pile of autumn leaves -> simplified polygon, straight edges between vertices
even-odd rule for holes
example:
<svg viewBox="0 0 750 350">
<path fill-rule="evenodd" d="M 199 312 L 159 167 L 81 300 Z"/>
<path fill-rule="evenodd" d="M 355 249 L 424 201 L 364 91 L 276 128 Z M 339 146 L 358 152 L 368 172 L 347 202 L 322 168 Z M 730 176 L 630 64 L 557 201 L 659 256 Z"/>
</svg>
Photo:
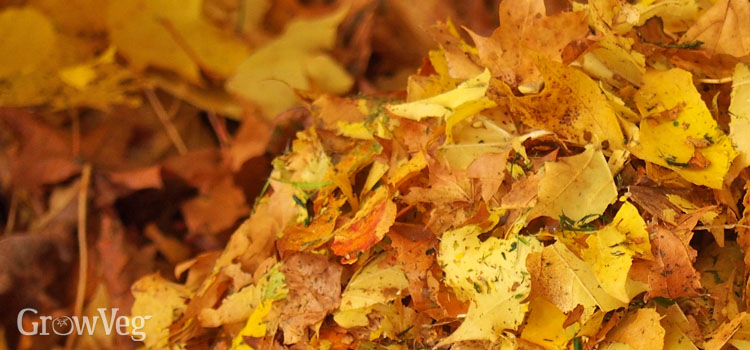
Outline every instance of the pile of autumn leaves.
<svg viewBox="0 0 750 350">
<path fill-rule="evenodd" d="M 750 71 L 745 63 L 750 45 L 728 45 L 749 40 L 748 3 L 737 0 L 632 3 L 598 0 L 548 17 L 542 1 L 504 0 L 500 8 L 500 26 L 490 38 L 471 34 L 475 47 L 464 41 L 450 23 L 437 25 L 431 32 L 440 46 L 409 81 L 405 93 L 345 98 L 321 97 L 310 104 L 315 125 L 298 134 L 290 152 L 276 159 L 267 190 L 220 255 L 205 254 L 179 265 L 176 272 L 186 281 L 179 285 L 153 274 L 133 284 L 133 315 L 151 315 L 145 346 L 156 349 L 186 346 L 240 349 L 302 348 L 325 349 L 405 349 L 429 347 L 527 349 L 697 349 L 747 348 L 750 344 L 750 320 L 747 316 L 745 254 L 750 246 L 746 190 L 750 124 Z"/>
</svg>

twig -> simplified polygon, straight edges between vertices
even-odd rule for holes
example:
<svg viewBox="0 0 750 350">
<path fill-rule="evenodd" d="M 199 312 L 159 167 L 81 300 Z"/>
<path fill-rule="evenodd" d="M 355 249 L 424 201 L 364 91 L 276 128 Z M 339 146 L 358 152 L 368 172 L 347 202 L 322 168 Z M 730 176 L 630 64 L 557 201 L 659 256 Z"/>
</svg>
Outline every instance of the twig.
<svg viewBox="0 0 750 350">
<path fill-rule="evenodd" d="M 720 84 L 729 83 L 733 81 L 733 77 L 729 76 L 731 77 L 725 77 L 717 79 L 707 78 L 705 78 L 697 79 L 698 82 L 706 84 Z"/>
<path fill-rule="evenodd" d="M 174 145 L 178 152 L 182 155 L 186 154 L 188 151 L 186 146 L 177 129 L 171 121 L 165 109 L 152 89 L 146 89 L 145 94 L 156 115 L 166 131 L 168 136 Z"/>
<path fill-rule="evenodd" d="M 3 233 L 6 234 L 10 234 L 14 228 L 18 204 L 18 197 L 17 190 L 12 190 L 11 193 L 10 206 L 8 211 L 8 215 L 5 227 Z"/>
<path fill-rule="evenodd" d="M 719 228 L 730 229 L 741 228 L 750 229 L 750 225 L 736 224 L 727 224 L 725 225 L 708 225 L 698 226 L 694 227 L 694 230 L 707 230 L 713 228 Z"/>
<path fill-rule="evenodd" d="M 85 164 L 82 170 L 81 181 L 79 185 L 77 216 L 78 221 L 77 226 L 77 232 L 79 255 L 79 274 L 77 286 L 76 297 L 74 307 L 74 317 L 80 317 L 82 313 L 86 287 L 87 283 L 88 258 L 87 235 L 86 227 L 88 190 L 91 174 L 91 164 Z M 76 334 L 74 331 L 66 340 L 65 349 L 68 350 L 72 349 L 76 338 Z"/>
</svg>

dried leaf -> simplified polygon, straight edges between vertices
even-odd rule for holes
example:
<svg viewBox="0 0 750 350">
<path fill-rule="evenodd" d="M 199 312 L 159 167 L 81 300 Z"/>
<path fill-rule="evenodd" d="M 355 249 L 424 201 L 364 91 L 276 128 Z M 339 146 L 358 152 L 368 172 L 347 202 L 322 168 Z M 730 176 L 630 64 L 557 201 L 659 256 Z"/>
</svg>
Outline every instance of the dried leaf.
<svg viewBox="0 0 750 350">
<path fill-rule="evenodd" d="M 539 184 L 538 202 L 529 215 L 528 221 L 539 216 L 547 216 L 555 219 L 565 216 L 576 222 L 586 217 L 593 218 L 603 213 L 607 206 L 617 198 L 617 191 L 606 161 L 601 151 L 590 146 L 582 153 L 574 156 L 563 158 L 556 162 L 547 162 L 544 167 L 545 171 L 544 176 Z"/>
</svg>

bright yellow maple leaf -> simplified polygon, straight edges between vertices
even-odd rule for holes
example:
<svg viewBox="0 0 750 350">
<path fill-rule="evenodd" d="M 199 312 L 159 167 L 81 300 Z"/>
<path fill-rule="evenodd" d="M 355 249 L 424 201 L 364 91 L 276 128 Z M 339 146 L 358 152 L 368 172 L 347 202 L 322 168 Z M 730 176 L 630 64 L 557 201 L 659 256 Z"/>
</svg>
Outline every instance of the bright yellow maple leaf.
<svg viewBox="0 0 750 350">
<path fill-rule="evenodd" d="M 584 152 L 574 156 L 562 158 L 556 162 L 546 162 L 544 168 L 544 176 L 540 182 L 538 194 L 538 203 L 531 211 L 528 220 L 541 216 L 546 216 L 556 219 L 564 216 L 574 221 L 578 221 L 588 217 L 593 219 L 598 215 L 602 214 L 609 204 L 615 201 L 617 197 L 617 190 L 610 170 L 602 152 L 589 145 Z"/>
<path fill-rule="evenodd" d="M 267 327 L 265 318 L 270 312 L 274 302 L 286 298 L 288 293 L 284 274 L 278 268 L 282 265 L 278 263 L 269 270 L 264 277 L 265 284 L 260 303 L 252 312 L 241 331 L 233 338 L 231 350 L 254 350 L 245 342 L 244 337 L 250 337 L 259 338 L 266 335 Z"/>
<path fill-rule="evenodd" d="M 643 118 L 640 124 L 639 138 L 631 147 L 633 154 L 642 159 L 671 169 L 689 182 L 718 189 L 722 188 L 725 176 L 733 160 L 737 154 L 729 138 L 719 127 L 692 82 L 692 75 L 688 72 L 677 68 L 666 71 L 649 70 L 643 77 L 643 87 L 636 93 L 634 100 Z"/>
<path fill-rule="evenodd" d="M 56 34 L 52 25 L 46 16 L 33 8 L 15 8 L 11 7 L 0 12 L 0 35 L 3 39 L 0 43 L 0 52 L 4 52 L 0 57 L 0 79 L 6 79 L 15 75 L 23 75 L 31 73 L 41 64 L 50 58 L 50 54 L 55 50 Z"/>
<path fill-rule="evenodd" d="M 642 308 L 629 314 L 622 320 L 618 324 L 607 336 L 606 340 L 602 345 L 606 346 L 613 343 L 618 343 L 627 344 L 631 350 L 663 350 L 665 331 L 660 322 L 661 316 L 654 308 Z"/>
<path fill-rule="evenodd" d="M 438 259 L 444 271 L 446 284 L 452 287 L 459 298 L 471 302 L 465 319 L 455 332 L 440 342 L 439 346 L 467 340 L 482 340 L 497 341 L 503 330 L 510 329 L 515 330 L 523 321 L 528 305 L 524 302 L 530 291 L 530 281 L 526 267 L 526 259 L 531 252 L 542 250 L 542 245 L 536 238 L 517 235 L 504 239 L 491 237 L 483 242 L 477 237 L 482 231 L 478 225 L 469 225 L 445 232 L 441 237 L 440 250 Z"/>
<path fill-rule="evenodd" d="M 339 10 L 323 17 L 312 19 L 296 19 L 289 23 L 282 35 L 251 54 L 239 64 L 235 72 L 225 84 L 226 90 L 232 94 L 257 105 L 268 117 L 272 117 L 284 110 L 295 105 L 299 101 L 291 88 L 303 90 L 313 90 L 337 94 L 346 93 L 353 84 L 353 80 L 347 71 L 326 52 L 334 47 L 336 38 L 337 28 L 348 12 L 348 7 L 341 7 Z"/>
<path fill-rule="evenodd" d="M 112 42 L 128 60 L 131 66 L 139 70 L 152 66 L 173 71 L 193 83 L 201 83 L 200 69 L 220 77 L 226 77 L 233 73 L 242 60 L 249 54 L 249 49 L 239 40 L 211 25 L 201 14 L 203 0 L 135 0 L 112 0 L 107 11 L 107 24 Z"/>
<path fill-rule="evenodd" d="M 623 302 L 629 302 L 632 295 L 628 289 L 628 274 L 632 264 L 632 260 L 635 255 L 651 257 L 651 248 L 645 222 L 638 213 L 637 209 L 630 202 L 625 202 L 616 215 L 612 222 L 586 239 L 588 247 L 582 251 L 584 261 L 591 266 L 598 281 L 606 292 Z"/>
<path fill-rule="evenodd" d="M 444 118 L 446 122 L 446 136 L 450 144 L 453 140 L 452 128 L 459 122 L 485 109 L 496 106 L 494 102 L 485 97 L 491 76 L 489 70 L 485 69 L 482 73 L 458 85 L 455 89 L 430 97 L 421 100 L 385 106 L 393 114 L 402 117 L 418 121 L 426 117 L 435 117 Z"/>
<path fill-rule="evenodd" d="M 605 291 L 597 280 L 592 267 L 587 264 L 566 247 L 564 243 L 559 241 L 546 247 L 540 252 L 530 254 L 527 260 L 527 266 L 532 278 L 532 296 L 544 297 L 562 311 L 567 313 L 573 311 L 579 304 L 585 308 L 582 317 L 582 322 L 586 321 L 593 313 L 597 306 L 602 310 L 607 312 L 627 305 L 627 302 L 620 301 Z"/>
<path fill-rule="evenodd" d="M 526 321 L 526 325 L 521 334 L 521 338 L 532 342 L 539 345 L 548 350 L 559 350 L 566 349 L 567 344 L 576 334 L 580 327 L 577 322 L 564 328 L 563 325 L 567 318 L 565 314 L 553 304 L 541 297 L 531 298 L 529 315 Z"/>
</svg>

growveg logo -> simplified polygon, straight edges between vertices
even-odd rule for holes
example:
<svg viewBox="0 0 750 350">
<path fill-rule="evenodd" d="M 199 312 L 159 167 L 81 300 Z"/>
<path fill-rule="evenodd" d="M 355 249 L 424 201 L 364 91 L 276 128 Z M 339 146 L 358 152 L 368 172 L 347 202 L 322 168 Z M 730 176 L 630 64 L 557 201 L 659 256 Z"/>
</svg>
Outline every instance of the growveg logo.
<svg viewBox="0 0 750 350">
<path fill-rule="evenodd" d="M 23 320 L 24 316 L 29 313 L 37 316 L 38 310 L 31 308 L 25 308 L 20 311 L 17 318 L 17 323 L 18 331 L 24 335 L 48 335 L 53 334 L 65 336 L 75 333 L 80 336 L 84 334 L 93 335 L 100 321 L 106 335 L 115 333 L 124 336 L 128 336 L 135 341 L 144 341 L 147 335 L 142 331 L 147 320 L 151 319 L 152 315 L 129 317 L 122 315 L 118 316 L 119 308 L 97 308 L 99 314 L 94 316 L 62 316 L 55 318 L 51 316 L 41 316 L 36 320 L 25 326 Z"/>
</svg>

